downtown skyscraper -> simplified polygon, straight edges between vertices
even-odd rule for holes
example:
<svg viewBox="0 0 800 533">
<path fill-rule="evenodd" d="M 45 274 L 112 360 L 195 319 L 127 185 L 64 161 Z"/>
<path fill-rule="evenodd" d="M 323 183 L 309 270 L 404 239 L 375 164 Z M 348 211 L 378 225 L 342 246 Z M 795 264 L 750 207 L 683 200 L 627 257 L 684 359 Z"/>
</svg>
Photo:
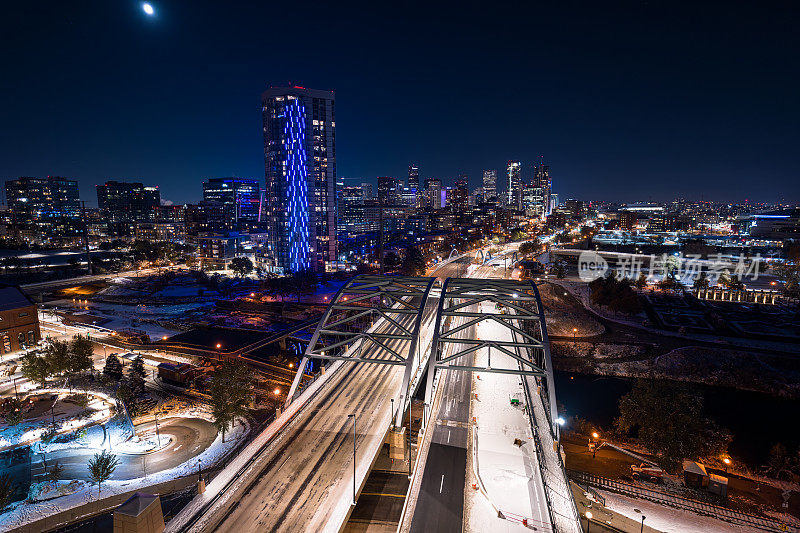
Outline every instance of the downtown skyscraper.
<svg viewBox="0 0 800 533">
<path fill-rule="evenodd" d="M 509 161 L 507 167 L 507 204 L 510 209 L 523 210 L 523 187 L 521 175 L 521 162 Z"/>
<path fill-rule="evenodd" d="M 335 157 L 335 97 L 333 92 L 295 87 L 272 87 L 262 94 L 262 110 L 264 139 L 266 208 L 263 212 L 269 228 L 269 254 L 278 273 L 296 272 L 308 269 L 318 272 L 324 272 L 326 264 L 337 260 L 335 204 L 336 168 Z"/>
<path fill-rule="evenodd" d="M 483 195 L 486 202 L 496 202 L 497 198 L 497 174 L 496 170 L 483 170 Z"/>
</svg>

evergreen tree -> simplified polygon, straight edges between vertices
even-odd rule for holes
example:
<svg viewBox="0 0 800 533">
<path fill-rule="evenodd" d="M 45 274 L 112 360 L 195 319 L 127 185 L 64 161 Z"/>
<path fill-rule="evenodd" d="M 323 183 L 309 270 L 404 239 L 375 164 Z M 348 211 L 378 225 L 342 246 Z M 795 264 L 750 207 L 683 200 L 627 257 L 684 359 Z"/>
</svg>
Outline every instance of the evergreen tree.
<svg viewBox="0 0 800 533">
<path fill-rule="evenodd" d="M 248 405 L 252 395 L 253 376 L 246 364 L 239 362 L 228 362 L 218 367 L 211 381 L 210 390 L 212 413 L 215 425 L 222 434 L 224 442 L 226 429 L 234 422 L 236 417 L 246 416 Z"/>
<path fill-rule="evenodd" d="M 145 381 L 146 371 L 143 364 L 143 359 L 141 355 L 138 355 L 133 361 L 128 373 L 128 380 L 131 390 L 136 394 L 140 394 L 144 392 L 145 388 Z"/>
<path fill-rule="evenodd" d="M 111 355 L 106 359 L 106 363 L 103 370 L 103 374 L 107 377 L 115 382 L 119 382 L 123 375 L 123 370 L 122 365 L 119 359 L 115 355 Z"/>
<path fill-rule="evenodd" d="M 93 344 L 89 338 L 81 335 L 76 335 L 72 340 L 69 346 L 69 371 L 73 373 L 80 373 L 92 368 L 92 359 L 94 351 Z"/>
<path fill-rule="evenodd" d="M 98 495 L 100 494 L 101 488 L 101 484 L 110 478 L 119 463 L 119 460 L 116 455 L 112 454 L 105 450 L 97 454 L 88 462 L 89 474 L 89 479 L 98 485 Z"/>
<path fill-rule="evenodd" d="M 61 374 L 70 370 L 70 349 L 68 341 L 51 340 L 44 351 L 44 357 L 46 358 L 51 374 Z"/>
<path fill-rule="evenodd" d="M 31 352 L 23 356 L 21 371 L 24 376 L 31 381 L 44 386 L 51 373 L 51 368 L 47 358 L 34 352 Z"/>
</svg>

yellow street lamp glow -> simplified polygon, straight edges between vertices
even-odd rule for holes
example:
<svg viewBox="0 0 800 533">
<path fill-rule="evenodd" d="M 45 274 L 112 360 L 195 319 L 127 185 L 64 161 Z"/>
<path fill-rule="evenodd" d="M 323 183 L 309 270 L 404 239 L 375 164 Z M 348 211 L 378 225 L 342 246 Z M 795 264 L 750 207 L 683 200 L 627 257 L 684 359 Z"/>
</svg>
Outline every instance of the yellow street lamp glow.
<svg viewBox="0 0 800 533">
<path fill-rule="evenodd" d="M 278 396 L 279 395 L 281 391 L 280 392 L 280 388 L 277 388 L 273 391 L 276 396 Z"/>
<path fill-rule="evenodd" d="M 597 432 L 593 432 L 592 435 L 592 437 L 596 439 L 599 438 L 599 434 Z"/>
<path fill-rule="evenodd" d="M 727 457 L 723 459 L 723 462 L 726 464 L 730 464 L 731 462 L 731 460 Z"/>
<path fill-rule="evenodd" d="M 591 520 L 593 517 L 593 513 L 592 515 L 591 511 L 586 511 L 585 515 L 587 519 L 587 520 Z"/>
</svg>

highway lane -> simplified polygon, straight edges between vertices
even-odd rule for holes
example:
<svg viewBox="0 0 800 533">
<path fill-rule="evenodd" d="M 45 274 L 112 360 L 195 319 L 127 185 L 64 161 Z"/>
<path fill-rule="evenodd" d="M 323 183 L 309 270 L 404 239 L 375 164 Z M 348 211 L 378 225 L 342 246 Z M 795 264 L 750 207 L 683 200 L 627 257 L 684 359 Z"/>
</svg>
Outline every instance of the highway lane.
<svg viewBox="0 0 800 533">
<path fill-rule="evenodd" d="M 346 416 L 351 413 L 358 415 L 356 429 L 359 478 L 365 477 L 367 467 L 382 444 L 382 438 L 387 428 L 391 414 L 390 398 L 397 394 L 403 375 L 403 366 L 346 362 L 344 367 L 331 377 L 321 393 L 300 412 L 294 422 L 283 433 L 278 444 L 265 455 L 266 463 L 259 475 L 235 498 L 236 502 L 230 509 L 218 511 L 223 516 L 211 516 L 210 521 L 217 531 L 255 532 L 274 531 L 320 531 L 327 527 L 336 529 L 339 525 L 330 523 L 338 503 L 352 499 L 353 453 L 352 420 Z M 394 349 L 406 349 L 404 341 L 395 340 L 389 345 Z M 403 320 L 409 325 L 414 317 Z"/>
<path fill-rule="evenodd" d="M 472 389 L 472 372 L 444 370 L 439 386 L 444 388 L 436 418 L 431 442 L 420 488 L 420 494 L 412 517 L 411 528 L 412 533 L 421 533 L 430 531 L 453 532 L 462 531 L 469 431 L 470 396 Z M 487 265 L 476 268 L 471 277 L 493 277 L 493 266 Z M 473 338 L 476 334 L 474 326 L 458 332 L 459 338 Z M 472 365 L 473 357 L 470 353 L 460 364 Z"/>
<path fill-rule="evenodd" d="M 469 417 L 472 386 L 472 372 L 444 370 L 439 387 L 443 387 L 442 396 L 435 418 L 432 438 L 420 487 L 420 494 L 411 521 L 411 533 L 438 532 L 460 532 L 463 528 L 464 494 L 468 464 Z M 470 277 L 488 278 L 496 277 L 496 259 L 489 263 L 475 269 Z M 458 333 L 459 338 L 474 338 L 476 332 L 473 326 Z M 474 357 L 471 353 L 461 364 L 472 365 Z"/>
</svg>

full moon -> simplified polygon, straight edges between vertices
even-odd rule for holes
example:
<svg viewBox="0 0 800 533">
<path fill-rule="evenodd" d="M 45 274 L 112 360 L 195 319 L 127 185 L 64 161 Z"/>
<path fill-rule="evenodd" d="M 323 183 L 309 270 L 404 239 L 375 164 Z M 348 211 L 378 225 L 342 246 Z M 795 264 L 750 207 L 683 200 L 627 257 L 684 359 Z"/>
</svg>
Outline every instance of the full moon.
<svg viewBox="0 0 800 533">
<path fill-rule="evenodd" d="M 152 16 L 154 14 L 154 10 L 153 6 L 149 3 L 144 3 L 142 6 L 143 11 L 148 15 Z"/>
</svg>

